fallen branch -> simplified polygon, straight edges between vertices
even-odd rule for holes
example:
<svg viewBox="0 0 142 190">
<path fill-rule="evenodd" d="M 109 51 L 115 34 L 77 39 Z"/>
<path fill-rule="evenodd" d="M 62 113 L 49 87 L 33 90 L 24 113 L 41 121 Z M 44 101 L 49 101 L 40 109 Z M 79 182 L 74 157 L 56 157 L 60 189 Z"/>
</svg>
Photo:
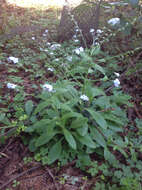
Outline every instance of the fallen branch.
<svg viewBox="0 0 142 190">
<path fill-rule="evenodd" d="M 35 166 L 23 172 L 12 178 L 2 185 L 0 186 L 0 190 L 1 190 L 11 183 L 12 181 L 16 180 L 20 177 L 28 173 L 29 172 L 30 172 L 37 169 L 41 167 L 41 165 L 36 165 L 38 166 Z"/>
</svg>

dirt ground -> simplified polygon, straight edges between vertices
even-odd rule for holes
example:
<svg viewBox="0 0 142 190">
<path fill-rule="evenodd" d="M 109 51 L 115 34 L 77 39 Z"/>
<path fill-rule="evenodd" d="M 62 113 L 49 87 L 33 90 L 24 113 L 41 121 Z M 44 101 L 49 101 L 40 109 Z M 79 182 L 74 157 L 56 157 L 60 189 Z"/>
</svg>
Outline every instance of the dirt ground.
<svg viewBox="0 0 142 190">
<path fill-rule="evenodd" d="M 91 180 L 90 183 L 84 179 L 85 174 L 78 169 L 74 167 L 75 162 L 72 162 L 68 164 L 61 168 L 56 167 L 55 165 L 52 169 L 52 167 L 45 166 L 43 167 L 40 163 L 33 161 L 30 163 L 25 164 L 23 160 L 24 157 L 28 157 L 33 155 L 28 151 L 28 149 L 22 143 L 20 139 L 21 138 L 10 138 L 5 145 L 1 145 L 0 148 L 0 156 L 1 154 L 0 163 L 0 190 L 5 190 L 9 188 L 9 190 L 77 190 L 81 189 L 88 190 L 90 189 L 93 182 Z M 20 183 L 15 187 L 13 187 L 14 183 L 14 179 L 15 180 Z M 73 180 L 73 179 L 77 179 L 78 180 Z"/>
</svg>

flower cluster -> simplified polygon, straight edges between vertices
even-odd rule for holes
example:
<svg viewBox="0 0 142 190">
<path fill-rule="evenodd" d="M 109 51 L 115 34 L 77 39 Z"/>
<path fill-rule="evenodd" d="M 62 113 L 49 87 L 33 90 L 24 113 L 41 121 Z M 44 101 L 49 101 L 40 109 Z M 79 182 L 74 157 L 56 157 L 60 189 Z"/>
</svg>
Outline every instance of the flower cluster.
<svg viewBox="0 0 142 190">
<path fill-rule="evenodd" d="M 43 37 L 46 37 L 48 33 L 48 29 L 46 29 L 43 34 Z"/>
<path fill-rule="evenodd" d="M 87 97 L 85 94 L 84 94 L 80 96 L 80 99 L 84 101 L 89 101 L 88 95 Z"/>
<path fill-rule="evenodd" d="M 54 44 L 50 46 L 50 49 L 54 51 L 55 50 L 61 47 L 61 45 L 59 44 Z"/>
<path fill-rule="evenodd" d="M 116 78 L 113 82 L 115 87 L 119 87 L 120 86 L 120 82 L 118 78 Z"/>
<path fill-rule="evenodd" d="M 120 24 L 120 18 L 119 18 L 115 17 L 117 18 L 113 18 L 109 20 L 108 19 L 108 24 L 112 26 L 114 26 Z"/>
<path fill-rule="evenodd" d="M 49 84 L 45 84 L 41 87 L 43 87 L 43 89 L 48 91 L 49 92 L 53 92 L 53 86 Z"/>
<path fill-rule="evenodd" d="M 46 70 L 53 72 L 55 70 L 53 68 L 49 68 Z"/>
<path fill-rule="evenodd" d="M 14 89 L 18 86 L 12 83 L 7 83 L 7 88 L 12 89 Z"/>
<path fill-rule="evenodd" d="M 84 49 L 83 47 L 79 47 L 81 48 L 77 48 L 73 51 L 78 55 L 85 50 Z"/>
<path fill-rule="evenodd" d="M 18 63 L 18 58 L 10 56 L 8 59 L 8 61 L 12 61 L 14 64 Z"/>
</svg>

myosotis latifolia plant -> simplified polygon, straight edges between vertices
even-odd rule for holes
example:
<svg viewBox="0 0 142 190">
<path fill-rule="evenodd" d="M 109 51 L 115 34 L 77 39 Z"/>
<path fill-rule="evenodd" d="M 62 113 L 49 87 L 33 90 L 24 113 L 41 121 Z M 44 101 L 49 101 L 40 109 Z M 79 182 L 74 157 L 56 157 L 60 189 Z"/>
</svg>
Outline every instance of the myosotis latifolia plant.
<svg viewBox="0 0 142 190">
<path fill-rule="evenodd" d="M 138 153 L 141 152 L 141 120 L 135 120 L 139 130 L 138 134 L 129 133 L 126 137 L 122 136 L 125 127 L 129 125 L 126 113 L 127 107 L 132 105 L 128 101 L 132 98 L 121 91 L 120 74 L 112 72 L 117 71 L 115 56 L 109 56 L 109 53 L 102 52 L 100 46 L 108 40 L 104 39 L 105 31 L 98 30 L 98 36 L 94 36 L 94 30 L 90 29 L 94 38 L 94 43 L 90 49 L 77 46 L 81 42 L 78 42 L 77 35 L 81 31 L 75 22 L 76 36 L 74 41 L 70 43 L 65 43 L 61 45 L 56 43 L 37 44 L 37 37 L 29 39 L 30 45 L 34 43 L 35 47 L 38 49 L 38 53 L 30 49 L 24 48 L 24 44 L 21 44 L 22 58 L 20 50 L 18 53 L 13 47 L 10 57 L 10 64 L 14 66 L 7 71 L 12 72 L 22 68 L 26 72 L 31 72 L 31 80 L 41 78 L 43 82 L 40 87 L 36 85 L 36 90 L 35 94 L 26 94 L 23 87 L 19 88 L 19 83 L 23 83 L 23 79 L 19 77 L 8 77 L 8 81 L 4 84 L 8 89 L 8 93 L 5 97 L 5 105 L 8 105 L 8 108 L 1 108 L 0 121 L 3 125 L 1 129 L 0 139 L 2 143 L 5 138 L 11 135 L 18 135 L 34 154 L 34 158 L 44 164 L 51 164 L 58 160 L 60 166 L 65 164 L 69 161 L 76 159 L 76 166 L 87 172 L 99 182 L 94 185 L 94 190 L 101 189 L 126 189 L 141 189 L 141 162 L 138 158 Z M 118 152 L 128 161 L 127 166 L 119 163 L 113 153 Z M 106 160 L 109 162 L 101 163 L 92 160 L 92 154 L 97 153 L 102 161 Z M 55 83 L 47 81 L 44 75 L 48 73 L 56 77 Z M 29 158 L 25 158 L 23 162 L 27 163 L 33 160 Z M 110 34 L 109 38 L 113 37 L 115 41 L 115 36 L 110 29 Z M 10 100 L 9 97 L 11 93 L 15 95 Z M 110 178 L 113 185 L 109 184 Z M 120 188 L 115 185 L 118 183 Z M 13 45 L 7 46 L 7 49 Z M 109 66 L 104 67 L 107 63 Z M 17 42 L 14 42 L 16 47 Z"/>
<path fill-rule="evenodd" d="M 119 86 L 112 88 L 109 96 L 107 96 L 105 87 L 97 86 L 94 83 L 100 81 L 100 84 L 105 84 L 102 79 L 106 78 L 107 79 L 104 68 L 93 62 L 93 55 L 99 55 L 98 45 L 90 50 L 82 51 L 78 54 L 72 53 L 73 62 L 65 60 L 69 68 L 64 74 L 65 80 L 59 79 L 54 83 L 50 83 L 48 82 L 43 85 L 41 85 L 42 91 L 38 90 L 38 95 L 33 98 L 37 100 L 35 101 L 29 100 L 24 103 L 22 97 L 22 92 L 17 94 L 13 101 L 9 106 L 15 113 L 11 122 L 10 125 L 16 128 L 17 134 L 22 134 L 22 138 L 26 144 L 28 144 L 30 150 L 35 153 L 35 159 L 42 162 L 44 164 L 51 164 L 57 160 L 58 160 L 63 164 L 76 158 L 80 159 L 83 154 L 88 155 L 88 160 L 90 153 L 97 152 L 112 164 L 116 164 L 117 161 L 112 153 L 111 154 L 110 148 L 119 150 L 123 154 L 127 156 L 124 150 L 128 143 L 126 139 L 121 138 L 118 132 L 122 132 L 128 121 L 126 115 L 125 109 L 121 109 L 121 105 L 126 108 L 129 103 L 130 96 L 123 94 L 120 89 Z M 102 78 L 94 78 L 95 75 Z M 27 133 L 26 137 L 22 132 Z"/>
</svg>

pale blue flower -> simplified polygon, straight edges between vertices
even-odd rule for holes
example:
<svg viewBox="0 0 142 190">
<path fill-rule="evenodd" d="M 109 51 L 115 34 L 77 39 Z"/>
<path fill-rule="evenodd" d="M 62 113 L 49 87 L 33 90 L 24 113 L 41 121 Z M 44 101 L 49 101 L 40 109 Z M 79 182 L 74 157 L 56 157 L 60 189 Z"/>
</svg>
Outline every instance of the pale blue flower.
<svg viewBox="0 0 142 190">
<path fill-rule="evenodd" d="M 14 89 L 18 86 L 12 83 L 7 83 L 7 88 L 12 89 Z"/>
<path fill-rule="evenodd" d="M 41 87 L 43 87 L 43 89 L 49 91 L 47 92 L 52 92 L 53 90 L 53 86 L 49 84 L 45 84 Z"/>
<path fill-rule="evenodd" d="M 119 87 L 120 86 L 120 82 L 118 78 L 116 78 L 113 82 L 115 87 Z"/>
</svg>

